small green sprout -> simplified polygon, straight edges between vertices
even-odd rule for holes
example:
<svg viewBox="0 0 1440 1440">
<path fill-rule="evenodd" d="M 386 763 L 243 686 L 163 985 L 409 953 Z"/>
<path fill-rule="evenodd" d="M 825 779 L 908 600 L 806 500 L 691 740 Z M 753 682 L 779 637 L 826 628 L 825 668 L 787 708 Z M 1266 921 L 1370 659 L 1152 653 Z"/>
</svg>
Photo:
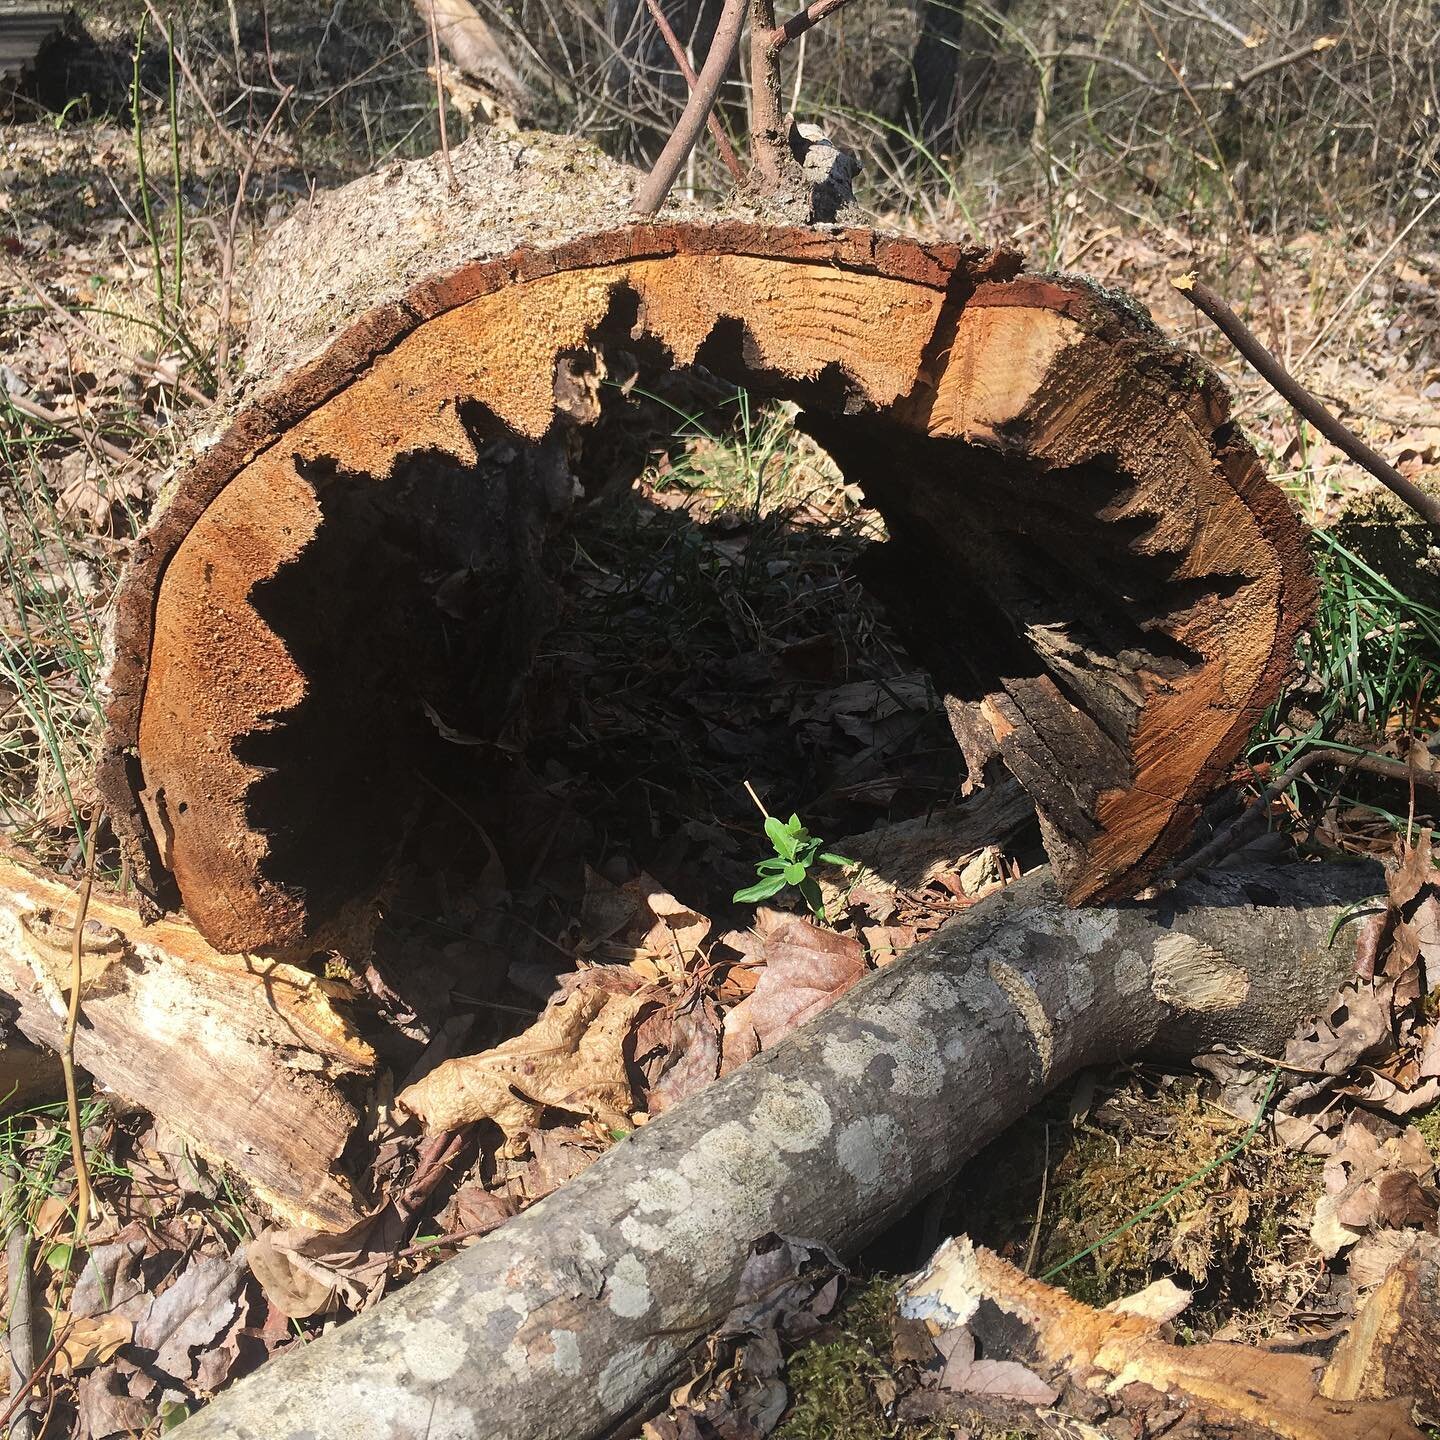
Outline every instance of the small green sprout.
<svg viewBox="0 0 1440 1440">
<path fill-rule="evenodd" d="M 795 813 L 787 822 L 765 812 L 765 832 L 773 847 L 774 854 L 756 863 L 757 883 L 737 891 L 733 897 L 734 902 L 757 903 L 770 899 L 788 886 L 796 889 L 813 915 L 822 922 L 826 919 L 820 889 L 809 870 L 818 862 L 845 867 L 852 867 L 856 862 L 835 854 L 822 851 L 823 841 L 809 833 Z"/>
</svg>

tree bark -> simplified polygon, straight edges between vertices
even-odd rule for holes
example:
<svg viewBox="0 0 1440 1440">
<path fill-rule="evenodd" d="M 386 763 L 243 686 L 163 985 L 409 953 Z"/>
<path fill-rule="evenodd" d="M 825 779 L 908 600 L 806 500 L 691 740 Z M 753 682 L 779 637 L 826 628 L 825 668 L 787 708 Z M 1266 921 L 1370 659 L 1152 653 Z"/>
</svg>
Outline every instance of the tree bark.
<svg viewBox="0 0 1440 1440">
<path fill-rule="evenodd" d="M 375 1056 L 330 1002 L 324 983 L 311 973 L 281 962 L 216 953 L 189 925 L 168 921 L 145 926 L 130 905 L 96 891 L 87 906 L 82 955 L 81 1023 L 75 1042 L 76 1064 L 186 1137 L 203 1156 L 231 1167 L 286 1222 L 339 1231 L 361 1218 L 360 1198 L 337 1164 L 358 1119 L 341 1081 L 373 1072 Z M 0 848 L 0 992 L 16 1009 L 15 1025 L 30 1041 L 57 1050 L 64 1030 L 76 897 L 62 882 L 33 872 L 17 854 Z M 12 1071 L 8 1044 L 0 1047 L 0 1075 Z"/>
<path fill-rule="evenodd" d="M 892 538 L 870 570 L 915 651 L 936 673 L 976 778 L 999 756 L 1033 796 L 1065 894 L 1074 903 L 1134 894 L 1183 847 L 1201 807 L 1282 685 L 1314 595 L 1301 529 L 1228 414 L 1227 394 L 1204 364 L 1165 341 L 1134 306 L 1079 280 L 1025 275 L 1013 253 L 922 244 L 861 229 L 783 227 L 727 216 L 626 223 L 635 175 L 565 141 L 484 136 L 454 150 L 455 190 L 433 158 L 355 183 L 284 227 L 262 262 L 252 371 L 273 378 L 188 474 L 137 548 L 119 600 L 109 730 L 99 783 L 145 893 L 161 905 L 177 899 L 218 950 L 281 953 L 337 941 L 365 924 L 408 815 L 416 757 L 440 742 L 420 700 L 481 741 L 498 734 L 545 620 L 537 550 L 585 473 L 584 428 L 620 401 L 602 375 L 696 365 L 801 409 L 801 420 L 883 512 Z M 428 576 L 467 567 L 492 605 L 459 635 L 437 606 Z"/>
<path fill-rule="evenodd" d="M 914 1205 L 1047 1092 L 1079 1069 L 1158 1049 L 1185 1055 L 1228 1041 L 1272 1054 L 1354 963 L 1351 945 L 1327 941 L 1342 906 L 1381 884 L 1377 866 L 1338 866 L 1227 874 L 1174 893 L 1161 903 L 1091 911 L 1068 910 L 1046 875 L 1032 876 L 973 908 L 937 936 L 871 976 L 780 1045 L 641 1128 L 568 1185 L 358 1319 L 267 1367 L 191 1420 L 189 1440 L 281 1440 L 340 1434 L 351 1440 L 454 1440 L 482 1433 L 496 1440 L 580 1440 L 603 1433 L 684 1368 L 693 1345 L 726 1314 L 751 1241 L 769 1231 L 802 1235 L 850 1253 Z"/>
</svg>

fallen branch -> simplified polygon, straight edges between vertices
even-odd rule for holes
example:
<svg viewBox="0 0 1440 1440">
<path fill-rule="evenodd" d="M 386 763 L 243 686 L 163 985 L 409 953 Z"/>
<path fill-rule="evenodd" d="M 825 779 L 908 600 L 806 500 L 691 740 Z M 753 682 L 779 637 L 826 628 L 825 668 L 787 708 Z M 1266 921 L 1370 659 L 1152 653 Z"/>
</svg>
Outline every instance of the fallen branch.
<svg viewBox="0 0 1440 1440">
<path fill-rule="evenodd" d="M 75 1063 L 118 1093 L 168 1122 L 204 1156 L 232 1166 L 280 1216 L 290 1223 L 339 1231 L 359 1219 L 360 1203 L 337 1163 L 355 1127 L 357 1115 L 339 1081 L 373 1070 L 374 1055 L 332 1006 L 323 981 L 296 966 L 254 957 L 219 955 L 183 922 L 144 925 L 129 905 L 100 893 L 77 901 L 64 884 L 32 872 L 19 856 L 0 847 L 0 991 L 18 1007 L 17 1027 L 29 1039 L 58 1051 L 66 1046 L 68 988 L 80 1018 L 73 1037 Z M 73 947 L 79 933 L 80 985 L 75 985 Z"/>
<path fill-rule="evenodd" d="M 352 1433 L 418 1440 L 422 1436 L 483 1433 L 495 1440 L 580 1440 L 606 1432 L 687 1365 L 692 1345 L 726 1313 L 752 1240 L 768 1230 L 801 1235 L 850 1253 L 929 1194 L 969 1157 L 1075 1070 L 1156 1049 L 1187 1055 L 1225 1041 L 1278 1049 L 1297 1021 L 1321 1003 L 1353 962 L 1348 944 L 1327 948 L 1326 935 L 1344 905 L 1378 887 L 1375 866 L 1299 866 L 1198 882 L 1159 905 L 1069 911 L 1043 874 L 1016 883 L 868 979 L 782 1044 L 636 1131 L 570 1184 L 346 1326 L 286 1355 L 191 1419 L 189 1440 Z"/>
<path fill-rule="evenodd" d="M 1162 1326 L 1190 1297 L 1173 1286 L 1153 1300 L 1172 1302 L 1152 1312 L 1150 1291 L 1097 1310 L 1014 1268 L 991 1252 L 961 1237 L 945 1242 L 923 1271 L 901 1288 L 900 1315 L 923 1322 L 948 1358 L 944 1384 L 959 1391 L 959 1409 L 994 1408 L 1003 1421 L 1032 1419 L 1036 1405 L 1055 1404 L 1099 1423 L 1119 1412 L 1127 1434 L 1161 1434 L 1183 1413 L 1185 1434 L 1243 1440 L 1424 1440 L 1398 1391 L 1337 1399 L 1329 1369 L 1318 1377 L 1315 1357 L 1218 1342 L 1179 1345 L 1162 1336 Z"/>
<path fill-rule="evenodd" d="M 6 1244 L 7 1285 L 6 1306 L 6 1336 L 9 1359 L 9 1379 L 7 1394 L 20 1404 L 24 1387 L 34 1368 L 34 1339 L 30 1255 L 30 1234 L 27 1221 L 25 1191 L 17 1181 L 10 1161 L 0 1168 L 0 1197 L 10 1229 Z M 37 1417 L 28 1406 L 16 1413 L 10 1425 L 9 1440 L 31 1440 L 35 1434 Z"/>
<path fill-rule="evenodd" d="M 1440 535 L 1440 498 L 1428 494 L 1407 478 L 1338 419 L 1314 395 L 1290 375 L 1213 288 L 1191 274 L 1172 277 L 1172 285 L 1213 321 L 1242 355 L 1287 403 L 1319 432 L 1417 512 Z"/>
</svg>

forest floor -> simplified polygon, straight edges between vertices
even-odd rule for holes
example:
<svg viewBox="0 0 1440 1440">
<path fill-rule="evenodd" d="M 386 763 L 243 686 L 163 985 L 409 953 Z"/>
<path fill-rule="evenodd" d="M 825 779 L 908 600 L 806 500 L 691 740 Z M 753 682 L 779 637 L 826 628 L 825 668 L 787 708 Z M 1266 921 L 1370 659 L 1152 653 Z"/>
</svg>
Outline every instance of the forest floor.
<svg viewBox="0 0 1440 1440">
<path fill-rule="evenodd" d="M 823 1001 L 1044 858 L 1026 823 L 895 888 L 853 879 L 828 886 L 825 925 L 791 892 L 764 914 L 732 899 L 771 852 L 756 798 L 856 859 L 957 802 L 965 776 L 936 695 L 853 575 L 880 522 L 782 412 L 720 389 L 701 406 L 638 405 L 639 477 L 589 494 L 551 561 L 565 609 L 533 675 L 519 762 L 507 766 L 494 841 L 442 778 L 410 840 L 377 944 L 379 965 L 434 971 L 436 1004 L 386 1056 L 392 1088 L 446 1054 L 524 1042 L 576 965 L 617 985 L 667 987 L 672 999 L 619 1063 L 633 1125 L 689 1093 L 676 1061 L 704 1030 L 722 1068 L 774 1042 L 795 1022 L 800 992 Z M 1296 1038 L 1329 1073 L 1332 1109 L 1304 1133 L 1249 1125 L 1271 1068 L 1167 1074 L 1141 1064 L 1079 1076 L 857 1260 L 846 1299 L 789 1358 L 790 1404 L 775 1433 L 791 1439 L 969 1434 L 961 1420 L 897 1419 L 916 1379 L 892 1353 L 893 1284 L 961 1232 L 1100 1305 L 1171 1275 L 1196 1292 L 1181 1324 L 1189 1335 L 1294 1345 L 1337 1333 L 1365 1288 L 1349 1257 L 1394 1250 L 1393 1234 L 1436 1231 L 1440 1072 L 1433 992 L 1440 975 L 1440 896 L 1428 867 L 1428 818 L 1392 787 L 1332 786 L 1319 772 L 1275 809 L 1274 829 L 1301 853 L 1366 852 L 1391 861 L 1394 902 L 1424 933 L 1415 955 L 1380 957 L 1386 1004 L 1367 1045 L 1331 1044 L 1349 1021 Z M 188 455 L 215 432 L 243 381 L 244 267 L 258 239 L 317 185 L 346 178 L 335 135 L 261 134 L 263 111 L 233 130 L 190 105 L 167 116 L 164 48 L 144 62 L 139 124 L 129 119 L 121 47 L 88 62 L 114 93 L 88 117 L 18 106 L 0 151 L 0 451 L 5 575 L 0 591 L 0 834 L 77 879 L 99 727 L 106 609 L 133 540 Z M 1049 221 L 1013 223 L 980 238 L 1035 250 L 1140 299 L 1164 330 L 1210 357 L 1234 388 L 1239 418 L 1316 532 L 1325 599 L 1294 690 L 1257 736 L 1235 781 L 1248 789 L 1318 738 L 1394 755 L 1433 736 L 1440 683 L 1440 577 L 1428 539 L 1268 390 L 1169 284 L 1171 275 L 1197 268 L 1228 295 L 1292 370 L 1384 455 L 1421 480 L 1440 463 L 1440 254 L 1434 230 L 1237 236 L 1181 218 L 1136 228 L 1086 194 Z M 610 1121 L 552 1108 L 520 1147 L 483 1135 L 405 1235 L 365 1233 L 323 1242 L 276 1226 L 237 1177 L 211 1170 L 180 1138 L 112 1096 L 86 1100 L 86 1141 L 102 1211 L 74 1256 L 68 1240 L 76 1186 L 61 1106 L 45 1100 L 0 1121 L 6 1223 L 31 1238 L 37 1300 L 61 1346 L 36 1389 L 55 1435 L 157 1434 L 266 1357 L 313 1335 L 545 1194 L 625 1135 Z M 424 1163 L 415 1135 L 396 1131 L 362 1180 L 377 1206 Z M 1384 1174 L 1410 1176 L 1407 1204 L 1388 1211 L 1374 1198 Z M 330 978 L 367 1004 L 355 971 L 332 957 Z M 270 1258 L 260 1278 L 246 1260 L 261 1239 Z"/>
</svg>

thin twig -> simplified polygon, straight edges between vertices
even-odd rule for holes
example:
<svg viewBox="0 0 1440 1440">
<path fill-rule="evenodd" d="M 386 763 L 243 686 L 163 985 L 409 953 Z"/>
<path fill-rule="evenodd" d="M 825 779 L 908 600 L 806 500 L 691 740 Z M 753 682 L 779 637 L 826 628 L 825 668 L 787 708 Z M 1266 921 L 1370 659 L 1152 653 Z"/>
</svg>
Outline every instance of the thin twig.
<svg viewBox="0 0 1440 1440">
<path fill-rule="evenodd" d="M 1044 1131 L 1044 1156 L 1040 1191 L 1037 1207 L 1037 1211 L 1030 1238 L 1024 1270 L 1025 1275 L 1033 1275 L 1038 1256 L 1040 1237 L 1047 1202 L 1050 1161 L 1050 1124 L 1046 1120 Z"/>
<path fill-rule="evenodd" d="M 657 0 L 646 0 L 647 7 L 691 93 L 697 85 L 697 75 L 678 37 Z M 719 119 L 712 110 L 707 117 L 707 126 L 723 163 L 734 179 L 739 180 L 744 177 L 744 170 Z"/>
<path fill-rule="evenodd" d="M 1338 747 L 1329 746 L 1310 749 L 1266 787 L 1240 816 L 1219 830 L 1209 842 L 1187 859 L 1169 870 L 1163 878 L 1166 885 L 1176 884 L 1219 860 L 1243 843 L 1250 833 L 1263 823 L 1271 806 L 1315 763 L 1330 762 L 1393 780 L 1405 781 L 1440 793 L 1440 774 L 1422 771 L 1401 761 L 1368 754 L 1356 754 Z"/>
<path fill-rule="evenodd" d="M 654 215 L 663 203 L 716 103 L 720 88 L 738 50 L 748 0 L 725 0 L 709 51 L 680 119 L 634 199 L 632 213 L 643 216 Z"/>
<path fill-rule="evenodd" d="M 74 1046 L 78 1023 L 83 975 L 83 951 L 84 927 L 93 885 L 99 828 L 103 812 L 97 807 L 89 832 L 85 873 L 77 901 L 72 933 L 71 960 L 71 982 L 67 1018 L 60 1055 L 65 1083 L 72 1161 L 76 1175 L 77 1199 L 73 1256 L 89 1224 L 91 1208 L 91 1187 L 81 1127 L 74 1059 Z"/>
<path fill-rule="evenodd" d="M 6 393 L 3 398 L 5 403 L 22 415 L 75 435 L 87 444 L 91 444 L 106 457 L 119 464 L 128 464 L 133 458 L 128 452 L 97 436 L 89 435 L 77 419 L 63 416 L 36 403 L 12 393 Z"/>
<path fill-rule="evenodd" d="M 1172 285 L 1213 321 L 1248 362 L 1301 417 L 1422 516 L 1435 531 L 1440 535 L 1440 499 L 1425 493 L 1333 415 L 1312 393 L 1294 379 L 1216 292 L 1192 274 L 1172 277 Z"/>
<path fill-rule="evenodd" d="M 430 36 L 435 78 L 440 147 L 449 188 L 453 192 L 459 188 L 451 160 L 448 141 L 446 112 L 447 102 L 443 78 L 442 62 L 434 0 L 427 0 L 426 11 Z"/>
</svg>

